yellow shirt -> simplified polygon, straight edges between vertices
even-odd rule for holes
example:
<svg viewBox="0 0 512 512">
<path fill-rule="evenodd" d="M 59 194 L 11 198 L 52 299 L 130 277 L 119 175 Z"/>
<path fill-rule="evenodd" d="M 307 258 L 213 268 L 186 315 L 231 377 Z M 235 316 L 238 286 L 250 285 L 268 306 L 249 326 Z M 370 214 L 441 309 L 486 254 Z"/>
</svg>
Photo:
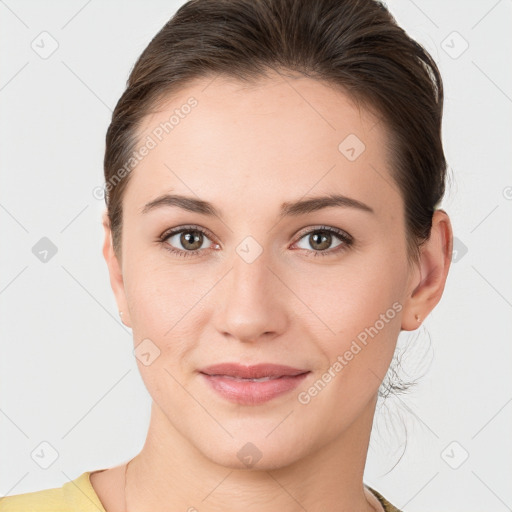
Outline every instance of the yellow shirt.
<svg viewBox="0 0 512 512">
<path fill-rule="evenodd" d="M 90 477 L 91 471 L 86 471 L 74 480 L 67 482 L 61 487 L 42 490 L 0 498 L 0 512 L 106 512 L 90 481 Z M 402 512 L 392 505 L 379 493 L 370 487 L 366 486 L 377 498 L 384 508 L 385 512 Z"/>
</svg>

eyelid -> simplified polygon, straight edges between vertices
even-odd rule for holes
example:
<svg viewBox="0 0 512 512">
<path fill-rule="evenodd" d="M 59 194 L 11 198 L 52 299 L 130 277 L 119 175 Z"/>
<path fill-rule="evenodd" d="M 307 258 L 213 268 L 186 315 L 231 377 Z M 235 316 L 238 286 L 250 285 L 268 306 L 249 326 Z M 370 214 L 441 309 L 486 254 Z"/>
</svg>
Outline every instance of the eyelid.
<svg viewBox="0 0 512 512">
<path fill-rule="evenodd" d="M 304 236 L 317 231 L 325 231 L 333 233 L 340 237 L 344 240 L 348 240 L 353 241 L 353 237 L 350 234 L 343 230 L 332 226 L 322 225 L 312 225 L 314 226 L 309 226 L 301 230 L 297 235 L 298 239 L 297 241 L 304 237 Z"/>
<path fill-rule="evenodd" d="M 337 246 L 324 250 L 303 249 L 299 247 L 293 250 L 305 251 L 306 257 L 311 257 L 315 258 L 322 257 L 335 257 L 340 255 L 351 248 L 354 244 L 354 239 L 350 234 L 343 230 L 330 226 L 321 225 L 319 226 L 309 226 L 300 231 L 296 242 L 293 243 L 294 246 L 304 238 L 316 232 L 327 232 L 333 235 L 341 241 Z"/>
<path fill-rule="evenodd" d="M 214 243 L 220 245 L 220 244 L 209 230 L 200 226 L 196 225 L 183 225 L 168 229 L 162 233 L 159 238 L 160 241 L 164 241 L 170 237 L 184 231 L 197 231 L 202 233 Z M 189 252 L 194 252 L 192 251 L 186 251 Z"/>
</svg>

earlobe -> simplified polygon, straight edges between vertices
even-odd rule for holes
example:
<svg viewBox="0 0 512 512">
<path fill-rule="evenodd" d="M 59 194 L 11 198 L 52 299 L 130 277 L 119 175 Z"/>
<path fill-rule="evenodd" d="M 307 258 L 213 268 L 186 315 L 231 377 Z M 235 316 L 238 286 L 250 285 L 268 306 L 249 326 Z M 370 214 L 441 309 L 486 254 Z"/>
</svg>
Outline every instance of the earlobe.
<svg viewBox="0 0 512 512">
<path fill-rule="evenodd" d="M 122 269 L 119 261 L 113 247 L 112 234 L 109 219 L 106 211 L 105 210 L 102 220 L 105 234 L 102 252 L 108 267 L 110 281 L 111 287 L 114 293 L 117 304 L 118 310 L 123 312 L 121 320 L 126 326 L 131 328 L 130 316 L 125 293 Z"/>
<path fill-rule="evenodd" d="M 434 212 L 432 220 L 432 226 L 429 239 L 424 242 L 420 248 L 420 256 L 418 264 L 419 271 L 411 285 L 402 318 L 402 330 L 416 330 L 440 300 L 444 289 L 452 257 L 453 235 L 449 217 L 444 210 L 439 209 Z"/>
</svg>

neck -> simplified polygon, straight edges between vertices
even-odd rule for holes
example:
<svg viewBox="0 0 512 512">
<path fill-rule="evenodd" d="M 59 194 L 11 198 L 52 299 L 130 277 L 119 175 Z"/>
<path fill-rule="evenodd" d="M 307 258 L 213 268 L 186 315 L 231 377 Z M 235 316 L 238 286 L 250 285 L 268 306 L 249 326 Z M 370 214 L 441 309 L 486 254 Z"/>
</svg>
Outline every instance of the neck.
<svg viewBox="0 0 512 512">
<path fill-rule="evenodd" d="M 263 470 L 249 469 L 236 469 L 220 465 L 207 458 L 193 446 L 175 429 L 159 407 L 153 402 L 147 439 L 141 452 L 130 461 L 126 487 L 127 512 L 139 510 L 175 510 L 209 512 L 227 512 L 243 510 L 250 512 L 268 512 L 278 510 L 282 512 L 313 512 L 322 510 L 356 512 L 374 512 L 375 508 L 370 503 L 363 485 L 363 476 L 376 403 L 376 397 L 364 409 L 355 422 L 340 436 L 331 442 L 315 449 L 308 455 L 287 466 Z"/>
</svg>

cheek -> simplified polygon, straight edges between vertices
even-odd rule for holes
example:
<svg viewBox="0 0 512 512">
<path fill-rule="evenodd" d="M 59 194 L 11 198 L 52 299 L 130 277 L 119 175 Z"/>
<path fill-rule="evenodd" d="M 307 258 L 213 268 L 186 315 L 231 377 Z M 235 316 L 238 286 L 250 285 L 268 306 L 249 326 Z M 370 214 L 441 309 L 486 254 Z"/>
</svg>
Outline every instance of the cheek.
<svg viewBox="0 0 512 512">
<path fill-rule="evenodd" d="M 323 322 L 333 336 L 340 335 L 344 338 L 355 335 L 360 331 L 378 321 L 381 315 L 392 309 L 389 313 L 389 320 L 394 320 L 397 312 L 393 305 L 396 301 L 401 301 L 406 280 L 406 276 L 400 269 L 406 268 L 405 263 L 399 260 L 394 260 L 387 263 L 381 259 L 365 257 L 348 265 L 333 266 L 326 269 L 319 268 L 310 272 L 297 273 L 293 278 L 294 285 L 298 295 Z"/>
<path fill-rule="evenodd" d="M 196 270 L 180 264 L 171 264 L 163 258 L 148 257 L 135 260 L 126 265 L 129 272 L 125 279 L 125 289 L 133 325 L 137 327 L 150 329 L 157 332 L 160 338 L 164 335 L 186 315 L 200 299 L 201 287 L 196 277 Z"/>
<path fill-rule="evenodd" d="M 367 275 L 361 279 L 338 279 L 338 285 L 342 280 L 344 287 L 336 287 L 336 282 L 330 282 L 331 286 L 321 290 L 329 300 L 322 299 L 320 294 L 314 294 L 311 298 L 311 308 L 316 310 L 332 332 L 326 333 L 322 326 L 316 328 L 312 334 L 316 339 L 317 347 L 324 356 L 325 366 L 317 370 L 317 378 L 309 388 L 305 389 L 299 400 L 301 404 L 311 404 L 311 409 L 306 410 L 314 411 L 323 422 L 332 425 L 333 432 L 359 414 L 369 401 L 375 397 L 392 360 L 401 326 L 401 316 L 402 306 L 399 293 L 391 283 Z"/>
<path fill-rule="evenodd" d="M 198 336 L 196 319 L 200 307 L 197 289 L 182 266 L 179 272 L 164 270 L 147 269 L 124 283 L 130 308 L 135 354 L 139 371 L 146 388 L 154 401 L 172 417 L 176 404 L 185 407 L 190 399 L 181 386 L 187 384 L 183 379 L 183 362 L 194 348 Z"/>
<path fill-rule="evenodd" d="M 125 289 L 130 311 L 131 322 L 136 353 L 138 345 L 145 340 L 151 340 L 145 342 L 150 348 L 154 346 L 153 351 L 159 355 L 151 365 L 151 372 L 147 367 L 139 365 L 143 377 L 152 375 L 152 371 L 165 371 L 164 367 L 172 371 L 183 358 L 185 353 L 193 348 L 193 344 L 198 337 L 197 326 L 198 328 L 197 316 L 202 312 L 201 297 L 205 293 L 193 278 L 193 272 L 187 270 L 182 266 L 176 269 L 155 269 L 146 264 L 140 272 L 132 272 L 125 280 Z"/>
<path fill-rule="evenodd" d="M 304 301 L 321 320 L 314 319 L 308 324 L 320 350 L 324 355 L 325 367 L 321 371 L 327 372 L 325 379 L 332 381 L 331 389 L 348 401 L 357 399 L 361 403 L 377 390 L 389 367 L 395 350 L 397 338 L 400 332 L 403 292 L 407 276 L 403 269 L 407 269 L 405 257 L 388 252 L 389 256 L 383 257 L 386 251 L 376 250 L 364 255 L 358 255 L 345 265 L 329 268 L 328 272 L 317 272 L 315 278 L 301 274 L 299 286 Z"/>
</svg>

